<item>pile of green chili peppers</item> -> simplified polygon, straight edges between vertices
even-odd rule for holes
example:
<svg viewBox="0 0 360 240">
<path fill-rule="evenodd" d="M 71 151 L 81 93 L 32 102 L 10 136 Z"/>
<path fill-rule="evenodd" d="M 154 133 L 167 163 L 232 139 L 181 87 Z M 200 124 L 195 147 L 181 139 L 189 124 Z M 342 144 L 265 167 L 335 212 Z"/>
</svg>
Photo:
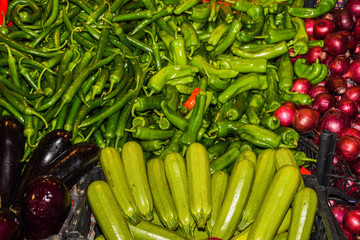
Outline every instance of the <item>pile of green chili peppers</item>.
<svg viewBox="0 0 360 240">
<path fill-rule="evenodd" d="M 312 75 L 316 83 L 325 79 L 327 68 L 299 63 L 295 71 L 290 59 L 298 54 L 305 54 L 310 46 L 321 44 L 321 41 L 310 41 L 306 34 L 304 17 L 317 17 L 331 10 L 335 4 L 334 0 L 321 0 L 316 8 L 304 8 L 303 0 L 288 1 L 260 0 L 251 1 L 241 0 L 220 3 L 214 0 L 202 3 L 198 0 L 105 0 L 14 0 L 9 3 L 7 16 L 0 29 L 0 115 L 14 115 L 24 126 L 24 133 L 27 138 L 25 161 L 43 136 L 53 129 L 64 129 L 72 133 L 73 142 L 92 141 L 102 148 L 113 145 L 119 152 L 126 141 L 135 140 L 141 144 L 148 158 L 155 155 L 164 158 L 169 151 L 184 152 L 191 143 L 199 142 L 210 148 L 221 142 L 228 142 L 239 148 L 257 150 L 283 147 L 296 148 L 300 136 L 291 128 L 279 130 L 279 120 L 271 114 L 285 101 L 306 105 L 313 100 L 307 95 L 290 92 L 294 78 Z"/>
</svg>

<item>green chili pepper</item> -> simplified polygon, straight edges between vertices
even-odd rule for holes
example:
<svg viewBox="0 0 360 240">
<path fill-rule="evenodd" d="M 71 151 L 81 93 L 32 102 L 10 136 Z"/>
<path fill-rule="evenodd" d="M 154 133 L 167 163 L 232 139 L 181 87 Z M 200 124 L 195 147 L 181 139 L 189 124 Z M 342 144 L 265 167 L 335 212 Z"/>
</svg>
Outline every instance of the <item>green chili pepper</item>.
<svg viewBox="0 0 360 240">
<path fill-rule="evenodd" d="M 307 94 L 300 94 L 302 93 L 294 94 L 289 94 L 284 92 L 279 96 L 285 101 L 289 101 L 295 103 L 297 105 L 311 105 L 312 101 L 313 101 L 309 95 Z"/>
<path fill-rule="evenodd" d="M 215 159 L 211 161 L 210 166 L 210 174 L 212 174 L 217 171 L 222 170 L 234 163 L 237 159 L 241 153 L 240 149 L 236 147 L 233 147 L 225 152 L 224 154 Z"/>
<path fill-rule="evenodd" d="M 294 48 L 295 55 L 299 54 L 303 54 L 302 55 L 307 53 L 309 49 L 308 42 L 309 44 L 309 39 L 306 29 L 305 23 L 303 19 L 298 17 L 293 17 L 292 19 L 292 23 L 293 23 L 297 32 L 295 36 L 293 42 L 294 40 L 293 50 Z"/>
<path fill-rule="evenodd" d="M 310 48 L 314 46 L 317 46 L 324 47 L 324 40 L 309 40 L 308 45 L 309 49 Z"/>
<path fill-rule="evenodd" d="M 216 28 L 212 31 L 209 39 L 208 40 L 208 44 L 209 44 L 215 47 L 220 41 L 225 34 L 230 30 L 231 24 L 221 23 L 219 23 Z"/>
<path fill-rule="evenodd" d="M 275 116 L 273 116 L 269 114 L 263 117 L 262 118 L 260 124 L 264 127 L 268 129 L 273 131 L 279 128 L 280 126 L 280 119 Z"/>
<path fill-rule="evenodd" d="M 190 64 L 200 70 L 198 71 L 204 75 L 210 74 L 208 75 L 213 75 L 219 78 L 233 78 L 237 76 L 239 72 L 231 69 L 218 69 L 214 66 L 208 62 L 207 62 L 205 58 L 204 58 L 200 55 L 196 55 L 191 59 Z"/>
<path fill-rule="evenodd" d="M 214 127 L 210 130 L 208 134 L 211 135 L 215 134 L 218 137 L 225 137 L 228 135 L 232 134 L 239 137 L 241 140 L 245 140 L 249 142 L 255 146 L 263 148 L 277 148 L 282 147 L 293 148 L 296 146 L 291 146 L 285 145 L 281 143 L 281 136 L 280 136 L 274 132 L 257 125 L 248 124 L 244 124 L 239 122 L 231 121 L 219 121 L 214 124 Z"/>
<path fill-rule="evenodd" d="M 227 109 L 226 113 L 226 117 L 228 120 L 235 121 L 239 120 L 244 114 L 245 113 L 247 108 L 248 108 L 249 103 L 248 98 L 248 94 L 249 93 L 245 92 L 244 93 L 237 95 L 235 101 L 230 108 Z"/>
<path fill-rule="evenodd" d="M 174 11 L 174 14 L 179 15 L 184 12 L 199 4 L 200 2 L 201 4 L 201 0 L 187 0 L 183 2 L 181 2 L 183 3 L 177 6 L 176 7 Z"/>
<path fill-rule="evenodd" d="M 149 95 L 153 95 L 152 94 L 161 92 L 163 88 L 168 80 L 177 78 L 181 77 L 194 76 L 199 71 L 197 67 L 185 65 L 169 65 L 165 67 L 164 67 L 149 79 L 147 86 L 150 90 L 150 91 Z"/>
<path fill-rule="evenodd" d="M 226 150 L 230 143 L 231 142 L 224 140 L 226 141 L 219 141 L 217 142 L 207 149 L 209 157 L 210 162 L 220 156 L 224 154 Z"/>
<path fill-rule="evenodd" d="M 277 73 L 275 69 L 268 69 L 268 75 L 267 77 L 268 87 L 264 92 L 264 97 L 266 102 L 266 106 L 268 111 L 274 111 L 279 107 L 282 105 L 283 101 L 280 97 L 279 94 L 279 88 L 277 78 L 278 78 Z"/>
<path fill-rule="evenodd" d="M 179 114 L 174 110 L 168 107 L 166 102 L 164 101 L 161 102 L 161 107 L 162 111 L 167 119 L 171 122 L 174 126 L 183 131 L 185 130 L 187 124 L 187 120 L 180 114 Z"/>
<path fill-rule="evenodd" d="M 261 75 L 256 73 L 248 73 L 250 74 L 243 75 L 239 77 L 228 87 L 222 92 L 218 95 L 218 100 L 220 103 L 224 103 L 233 98 L 237 96 L 237 95 L 246 91 L 257 89 L 258 90 L 265 90 L 268 86 L 267 82 L 267 78 L 265 75 Z"/>
<path fill-rule="evenodd" d="M 157 139 L 155 140 L 143 140 L 139 141 L 139 143 L 144 151 L 154 152 L 156 151 L 163 150 L 165 146 L 169 143 L 169 140 L 164 141 Z"/>
<path fill-rule="evenodd" d="M 230 3 L 224 2 L 221 4 L 220 5 L 220 16 L 226 24 L 232 23 L 235 17 L 231 7 Z"/>
<path fill-rule="evenodd" d="M 275 130 L 275 134 L 276 133 L 281 136 L 283 144 L 290 145 L 297 146 L 299 141 L 300 137 L 298 132 L 292 128 L 288 127 L 279 127 L 279 128 Z"/>
<path fill-rule="evenodd" d="M 278 84 L 280 91 L 288 93 L 291 91 L 293 84 L 294 72 L 294 68 L 291 60 L 289 51 L 281 56 L 280 61 L 278 72 Z"/>
<path fill-rule="evenodd" d="M 201 44 L 197 33 L 193 26 L 189 23 L 184 21 L 180 23 L 181 34 L 183 35 L 185 42 L 185 46 L 188 51 L 190 51 L 189 57 L 190 56 L 191 57 L 192 56 L 194 51 L 200 48 Z M 192 0 L 187 0 L 190 1 L 194 1 Z M 199 0 L 195 0 L 197 1 Z"/>
<path fill-rule="evenodd" d="M 181 149 L 184 156 L 184 154 L 188 146 L 196 141 L 198 133 L 201 128 L 204 115 L 205 106 L 206 100 L 206 95 L 204 91 L 200 91 L 198 95 L 196 95 L 196 102 L 192 112 L 191 116 L 186 125 L 184 132 L 180 138 L 178 143 L 179 143 Z"/>
<path fill-rule="evenodd" d="M 294 67 L 294 71 L 296 75 L 300 78 L 305 78 L 309 80 L 314 85 L 324 80 L 328 73 L 328 69 L 326 65 L 318 62 L 316 62 L 312 64 L 308 64 L 305 59 L 299 58 L 295 60 Z"/>
<path fill-rule="evenodd" d="M 175 132 L 175 130 L 174 129 L 168 130 L 163 130 L 154 128 L 144 127 L 140 127 L 138 126 L 133 129 L 127 129 L 125 130 L 131 133 L 132 133 L 133 138 L 141 140 L 166 140 L 170 139 Z"/>
<path fill-rule="evenodd" d="M 235 55 L 241 58 L 259 58 L 272 59 L 280 56 L 286 53 L 289 49 L 287 44 L 286 41 L 282 41 L 271 47 L 268 47 L 257 52 L 248 52 L 236 47 L 231 47 L 231 52 Z"/>
<path fill-rule="evenodd" d="M 192 21 L 196 22 L 207 23 L 209 17 L 211 12 L 211 10 L 207 4 L 203 3 L 204 4 L 199 4 L 195 6 L 190 9 L 190 12 L 186 11 L 184 12 L 186 13 L 190 13 L 190 17 Z"/>
<path fill-rule="evenodd" d="M 293 16 L 303 18 L 314 18 L 319 17 L 325 14 L 330 11 L 335 7 L 336 1 L 337 0 L 321 0 L 317 5 L 315 8 L 311 8 L 301 7 L 303 6 L 298 7 L 294 6 L 294 7 L 287 6 L 287 9 L 289 13 Z"/>
<path fill-rule="evenodd" d="M 240 20 L 234 19 L 232 22 L 229 30 L 225 37 L 221 40 L 220 41 L 217 45 L 214 51 L 217 54 L 223 53 L 226 50 L 235 42 L 237 33 L 241 30 L 242 26 L 242 24 Z"/>
<path fill-rule="evenodd" d="M 308 158 L 305 152 L 297 150 L 291 150 L 293 153 L 295 157 L 297 163 L 299 167 L 301 167 L 309 163 L 310 162 L 316 163 L 318 159 Z"/>
<path fill-rule="evenodd" d="M 185 42 L 183 38 L 182 37 L 178 37 L 176 38 L 170 42 L 169 49 L 170 50 L 174 65 L 187 65 L 187 58 L 186 53 Z"/>
<path fill-rule="evenodd" d="M 254 94 L 250 97 L 249 101 L 248 106 L 246 109 L 246 114 L 249 120 L 249 123 L 255 125 L 259 125 L 261 120 L 260 120 L 259 116 L 260 112 L 264 106 L 265 102 L 265 99 L 259 94 Z"/>
<path fill-rule="evenodd" d="M 265 36 L 254 36 L 254 39 L 264 39 L 267 43 L 271 44 L 278 43 L 282 41 L 287 41 L 292 39 L 295 37 L 296 33 L 295 29 L 291 29 L 291 28 L 289 29 L 268 29 L 265 34 Z"/>
<path fill-rule="evenodd" d="M 240 73 L 248 73 L 252 72 L 259 73 L 266 73 L 268 65 L 268 61 L 269 60 L 260 58 L 258 59 L 247 59 L 229 60 L 231 61 L 225 60 L 221 60 L 220 62 L 220 66 L 225 68 L 226 69 L 231 69 L 239 72 Z"/>
<path fill-rule="evenodd" d="M 179 148 L 178 141 L 181 136 L 184 133 L 181 131 L 175 131 L 171 138 L 169 143 L 167 147 L 163 150 L 159 156 L 159 158 L 164 159 L 165 159 L 166 155 L 171 152 L 179 152 Z"/>
</svg>

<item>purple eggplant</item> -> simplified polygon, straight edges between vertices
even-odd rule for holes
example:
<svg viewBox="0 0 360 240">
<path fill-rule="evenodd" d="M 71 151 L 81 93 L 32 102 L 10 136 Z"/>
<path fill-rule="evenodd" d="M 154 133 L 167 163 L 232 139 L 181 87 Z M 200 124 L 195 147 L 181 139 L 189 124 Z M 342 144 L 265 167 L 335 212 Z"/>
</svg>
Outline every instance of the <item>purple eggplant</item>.
<svg viewBox="0 0 360 240">
<path fill-rule="evenodd" d="M 57 157 L 72 145 L 71 138 L 71 133 L 67 131 L 61 129 L 57 129 L 50 132 L 44 136 L 35 149 L 27 164 L 25 169 L 22 174 L 20 183 L 17 189 L 16 199 L 22 196 L 23 192 L 26 187 L 27 183 L 40 175 L 38 174 L 42 172 L 40 171 L 45 168 L 52 163 L 55 158 Z"/>
<path fill-rule="evenodd" d="M 52 235 L 58 234 L 69 212 L 71 202 L 69 190 L 67 188 L 61 180 L 53 176 L 44 175 L 46 176 L 40 176 L 32 180 L 28 185 L 21 200 L 21 210 L 20 215 L 24 223 L 26 235 L 29 240 L 35 240 L 47 238 Z"/>
<path fill-rule="evenodd" d="M 73 145 L 66 149 L 62 154 L 55 158 L 52 164 L 47 167 L 43 169 L 43 173 L 48 175 L 52 175 L 58 177 L 69 189 L 84 175 L 91 169 L 94 167 L 99 160 L 100 156 L 100 148 L 96 145 L 92 143 L 86 142 L 81 142 Z"/>
<path fill-rule="evenodd" d="M 24 227 L 22 221 L 19 216 L 18 217 L 15 213 L 8 209 L 2 208 L 0 208 L 0 239 L 3 240 L 23 240 L 24 238 Z"/>
<path fill-rule="evenodd" d="M 8 208 L 12 204 L 15 193 L 15 191 L 21 172 L 21 160 L 24 154 L 25 142 L 25 138 L 23 133 L 24 129 L 23 125 L 19 121 L 13 117 L 9 116 L 4 116 L 0 118 L 0 204 L 1 208 Z"/>
</svg>

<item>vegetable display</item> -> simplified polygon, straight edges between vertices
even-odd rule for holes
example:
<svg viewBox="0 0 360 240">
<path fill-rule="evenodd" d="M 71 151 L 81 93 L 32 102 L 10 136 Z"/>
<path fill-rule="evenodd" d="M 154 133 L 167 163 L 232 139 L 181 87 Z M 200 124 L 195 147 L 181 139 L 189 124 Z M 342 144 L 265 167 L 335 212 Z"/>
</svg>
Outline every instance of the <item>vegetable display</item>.
<svg viewBox="0 0 360 240">
<path fill-rule="evenodd" d="M 314 160 L 295 153 L 301 134 L 325 129 L 340 133 L 346 128 L 359 126 L 358 59 L 356 59 L 359 21 L 354 4 L 342 11 L 334 8 L 336 0 L 321 0 L 314 9 L 305 7 L 304 1 L 242 0 L 229 1 L 169 0 L 160 1 L 82 0 L 57 1 L 16 0 L 9 3 L 0 30 L 0 114 L 3 119 L 10 118 L 16 123 L 16 134 L 9 133 L 6 125 L 0 125 L 4 150 L 0 163 L 7 175 L 1 175 L 1 207 L 10 208 L 17 213 L 25 211 L 21 201 L 30 181 L 42 175 L 56 177 L 68 190 L 96 164 L 102 165 L 107 182 L 94 182 L 89 188 L 88 196 L 90 204 L 101 225 L 105 238 L 146 238 L 152 235 L 159 239 L 194 238 L 197 233 L 225 240 L 245 232 L 249 239 L 271 239 L 285 236 L 301 236 L 305 239 L 309 238 L 317 204 L 311 191 L 298 193 L 304 185 L 298 168 Z M 348 141 L 338 147 L 337 155 L 347 158 L 355 169 L 359 160 L 357 141 Z M 278 199 L 277 205 L 256 204 L 249 201 Z M 5 137 L 14 138 L 19 152 L 5 146 L 8 142 Z M 270 223 L 264 215 L 280 214 Z M 256 185 L 265 180 L 271 193 L 265 188 Z M 310 215 L 306 224 L 299 218 L 303 214 Z M 28 230 L 30 223 L 25 221 L 26 234 L 35 239 Z M 215 190 L 222 203 L 211 197 Z M 213 179 L 221 171 L 223 179 Z M 114 221 L 113 225 L 105 230 L 107 223 Z M 221 184 L 218 188 L 212 186 L 213 182 Z M 124 218 L 113 220 L 120 213 Z M 111 206 L 117 207 L 116 212 L 111 212 Z M 308 210 L 298 207 L 308 204 Z M 333 15 L 331 19 L 325 18 L 325 14 Z M 257 176 L 259 170 L 264 172 L 262 176 Z M 284 232 L 277 230 L 286 225 Z"/>
</svg>

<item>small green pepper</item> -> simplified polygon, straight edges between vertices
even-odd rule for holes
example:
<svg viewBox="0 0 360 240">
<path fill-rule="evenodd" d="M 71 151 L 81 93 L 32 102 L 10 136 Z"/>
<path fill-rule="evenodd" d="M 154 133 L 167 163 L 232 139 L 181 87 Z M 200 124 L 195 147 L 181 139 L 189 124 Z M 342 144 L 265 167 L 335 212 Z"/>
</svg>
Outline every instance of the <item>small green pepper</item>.
<svg viewBox="0 0 360 240">
<path fill-rule="evenodd" d="M 259 94 L 253 94 L 249 100 L 249 102 L 248 106 L 246 110 L 246 114 L 249 120 L 249 122 L 250 124 L 259 125 L 261 120 L 260 121 L 259 115 L 265 103 L 265 99 Z"/>
</svg>

